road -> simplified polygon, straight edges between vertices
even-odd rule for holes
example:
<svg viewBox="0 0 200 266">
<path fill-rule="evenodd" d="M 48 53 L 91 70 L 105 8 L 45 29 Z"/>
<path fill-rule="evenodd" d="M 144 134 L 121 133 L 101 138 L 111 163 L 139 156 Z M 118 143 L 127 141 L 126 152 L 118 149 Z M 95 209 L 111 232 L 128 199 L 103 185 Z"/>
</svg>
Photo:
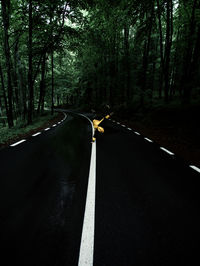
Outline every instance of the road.
<svg viewBox="0 0 200 266">
<path fill-rule="evenodd" d="M 97 136 L 95 145 L 96 149 L 95 161 L 96 165 L 96 193 L 93 197 L 95 210 L 94 235 L 86 231 L 91 243 L 93 254 L 93 265 L 97 266 L 160 265 L 193 265 L 199 262 L 199 242 L 200 234 L 199 195 L 200 175 L 174 155 L 168 154 L 156 144 L 122 125 L 108 120 L 101 125 L 105 128 L 105 134 Z M 0 262 L 1 266 L 12 265 L 48 266 L 80 265 L 80 252 L 81 238 L 86 217 L 85 206 L 87 197 L 88 179 L 91 168 L 91 148 L 94 144 L 91 144 L 91 125 L 88 120 L 75 114 L 69 113 L 67 119 L 61 124 L 37 136 L 28 138 L 26 142 L 0 151 L 0 241 L 1 245 Z"/>
</svg>

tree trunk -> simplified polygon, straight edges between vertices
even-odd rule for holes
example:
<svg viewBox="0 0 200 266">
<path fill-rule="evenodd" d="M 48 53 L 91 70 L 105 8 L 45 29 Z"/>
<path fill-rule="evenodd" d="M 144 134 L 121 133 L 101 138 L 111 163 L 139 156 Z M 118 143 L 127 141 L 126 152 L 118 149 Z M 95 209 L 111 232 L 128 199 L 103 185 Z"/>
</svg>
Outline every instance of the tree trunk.
<svg viewBox="0 0 200 266">
<path fill-rule="evenodd" d="M 9 33 L 8 35 L 9 24 L 10 0 L 4 1 L 5 0 L 1 0 L 1 8 L 3 21 L 4 31 L 4 46 L 6 62 L 7 81 L 8 95 L 8 112 L 7 116 L 8 120 L 8 124 L 10 128 L 13 127 L 14 123 L 13 122 L 13 105 L 12 101 L 13 95 L 13 91 L 11 77 L 11 59 L 9 43 Z"/>
<path fill-rule="evenodd" d="M 162 30 L 161 15 L 160 5 L 159 0 L 157 0 L 157 7 L 158 17 L 159 27 L 160 43 L 160 54 L 161 64 L 160 73 L 159 90 L 159 96 L 160 100 L 162 98 L 163 82 L 164 65 L 163 47 L 163 34 Z"/>
<path fill-rule="evenodd" d="M 46 60 L 46 52 L 43 56 L 41 71 L 41 75 L 40 88 L 40 92 L 38 106 L 37 111 L 38 115 L 41 111 L 42 114 L 44 110 L 44 105 L 45 89 L 45 76 Z"/>
<path fill-rule="evenodd" d="M 165 88 L 164 92 L 165 98 L 165 102 L 168 102 L 169 98 L 170 78 L 170 57 L 172 41 L 172 4 L 172 0 L 168 1 L 167 2 L 167 14 L 166 31 L 166 35 L 165 52 L 165 66 L 164 70 Z"/>
<path fill-rule="evenodd" d="M 124 27 L 124 49 L 125 61 L 125 74 L 126 80 L 125 78 L 126 90 L 126 102 L 129 102 L 130 100 L 130 60 L 129 43 L 129 25 L 126 23 Z"/>
<path fill-rule="evenodd" d="M 183 89 L 183 100 L 185 103 L 189 103 L 190 102 L 191 86 L 190 87 L 191 71 L 192 58 L 193 48 L 193 39 L 195 31 L 195 11 L 197 4 L 197 0 L 194 0 L 193 5 L 192 11 L 190 24 L 189 28 L 188 41 L 186 48 L 185 58 L 183 66 L 183 74 L 182 79 L 181 86 Z"/>
<path fill-rule="evenodd" d="M 144 95 L 146 90 L 147 74 L 149 58 L 150 47 L 151 37 L 152 27 L 153 23 L 154 11 L 154 6 L 152 1 L 151 15 L 150 20 L 148 22 L 147 28 L 148 30 L 147 35 L 147 39 L 145 40 L 143 56 L 143 66 L 142 70 L 143 72 L 141 81 L 142 87 L 141 85 L 142 89 L 140 101 L 141 106 L 143 107 L 144 103 Z"/>
<path fill-rule="evenodd" d="M 51 57 L 51 115 L 55 114 L 54 113 L 54 54 L 52 50 Z"/>
<path fill-rule="evenodd" d="M 28 83 L 29 93 L 28 110 L 28 124 L 31 124 L 32 122 L 33 113 L 34 105 L 34 96 L 33 81 L 33 77 L 32 79 L 33 73 L 33 68 L 32 63 L 33 59 L 32 50 L 32 40 L 33 26 L 32 9 L 32 0 L 29 0 L 29 33 L 28 50 L 29 65 L 28 76 Z"/>
<path fill-rule="evenodd" d="M 5 87 L 3 74 L 1 66 L 1 63 L 0 66 L 0 75 L 2 87 L 3 96 L 4 100 L 4 103 L 6 111 L 7 121 L 9 121 L 9 111 L 7 99 Z"/>
</svg>

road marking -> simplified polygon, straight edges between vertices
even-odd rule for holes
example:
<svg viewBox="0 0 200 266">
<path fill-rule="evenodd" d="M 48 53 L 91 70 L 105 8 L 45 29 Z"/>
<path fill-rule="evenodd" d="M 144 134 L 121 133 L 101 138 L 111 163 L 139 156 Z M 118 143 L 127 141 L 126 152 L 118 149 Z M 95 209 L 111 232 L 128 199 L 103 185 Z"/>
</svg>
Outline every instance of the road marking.
<svg viewBox="0 0 200 266">
<path fill-rule="evenodd" d="M 147 138 L 143 138 L 146 140 L 147 140 L 147 141 L 152 143 L 153 141 Z"/>
<path fill-rule="evenodd" d="M 56 127 L 56 124 L 55 124 L 51 127 Z"/>
<path fill-rule="evenodd" d="M 50 128 L 46 128 L 45 131 L 51 130 L 50 129 Z"/>
<path fill-rule="evenodd" d="M 20 144 L 21 143 L 25 142 L 27 140 L 24 139 L 20 141 L 10 145 L 11 146 L 13 147 Z"/>
<path fill-rule="evenodd" d="M 163 147 L 160 147 L 160 149 L 164 151 L 170 155 L 176 155 Z"/>
<path fill-rule="evenodd" d="M 33 137 L 37 136 L 41 134 L 41 132 L 39 132 L 37 133 L 32 135 Z"/>
<path fill-rule="evenodd" d="M 136 133 L 134 134 L 141 135 L 141 134 L 137 132 L 133 132 Z"/>
<path fill-rule="evenodd" d="M 200 168 L 197 167 L 193 165 L 190 165 L 189 167 L 198 172 L 199 174 L 200 172 Z"/>
<path fill-rule="evenodd" d="M 130 128 L 126 128 L 131 131 L 133 130 Z"/>
<path fill-rule="evenodd" d="M 127 127 L 124 125 L 122 125 L 122 127 Z"/>
<path fill-rule="evenodd" d="M 95 202 L 96 180 L 96 141 L 92 143 L 92 147 L 90 165 L 87 193 L 85 209 L 82 232 L 79 256 L 78 266 L 92 266 L 93 264 L 94 248 L 94 242 L 95 220 Z M 86 118 L 90 121 L 92 128 L 92 138 L 94 135 L 94 129 L 92 121 L 87 117 L 81 114 L 80 115 Z"/>
<path fill-rule="evenodd" d="M 118 125 L 121 123 L 117 122 Z"/>
</svg>

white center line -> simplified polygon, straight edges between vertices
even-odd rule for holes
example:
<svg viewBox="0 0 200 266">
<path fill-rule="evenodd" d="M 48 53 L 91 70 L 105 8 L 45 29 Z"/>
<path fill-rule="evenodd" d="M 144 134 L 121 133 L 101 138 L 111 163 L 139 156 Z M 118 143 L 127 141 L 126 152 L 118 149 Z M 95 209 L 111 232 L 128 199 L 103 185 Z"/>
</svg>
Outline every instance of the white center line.
<svg viewBox="0 0 200 266">
<path fill-rule="evenodd" d="M 127 127 L 124 125 L 122 125 L 122 127 Z"/>
<path fill-rule="evenodd" d="M 51 130 L 50 129 L 50 128 L 46 128 L 45 131 Z"/>
<path fill-rule="evenodd" d="M 55 124 L 51 127 L 56 127 L 56 124 Z"/>
<path fill-rule="evenodd" d="M 131 131 L 133 130 L 130 128 L 126 128 Z"/>
<path fill-rule="evenodd" d="M 190 165 L 190 169 L 191 168 L 199 173 L 200 173 L 200 168 L 197 167 L 193 165 Z"/>
<path fill-rule="evenodd" d="M 41 134 L 41 132 L 39 132 L 37 133 L 32 135 L 33 137 L 37 136 Z"/>
<path fill-rule="evenodd" d="M 81 241 L 80 249 L 78 266 L 91 266 L 93 265 L 94 241 L 94 237 L 95 215 L 95 199 L 96 177 L 96 140 L 92 145 L 92 149 L 90 167 L 89 177 L 88 184 L 87 194 L 85 210 L 83 227 Z"/>
<path fill-rule="evenodd" d="M 121 123 L 117 122 L 118 125 Z"/>
<path fill-rule="evenodd" d="M 24 139 L 20 141 L 10 145 L 11 146 L 13 147 L 17 145 L 26 141 L 25 139 Z"/>
<path fill-rule="evenodd" d="M 146 140 L 147 140 L 147 141 L 152 143 L 153 141 L 147 138 L 143 138 Z"/>
<path fill-rule="evenodd" d="M 163 147 L 160 147 L 160 149 L 164 151 L 170 155 L 176 155 Z"/>
<path fill-rule="evenodd" d="M 136 132 L 134 132 L 135 134 L 140 135 L 140 133 Z"/>
</svg>

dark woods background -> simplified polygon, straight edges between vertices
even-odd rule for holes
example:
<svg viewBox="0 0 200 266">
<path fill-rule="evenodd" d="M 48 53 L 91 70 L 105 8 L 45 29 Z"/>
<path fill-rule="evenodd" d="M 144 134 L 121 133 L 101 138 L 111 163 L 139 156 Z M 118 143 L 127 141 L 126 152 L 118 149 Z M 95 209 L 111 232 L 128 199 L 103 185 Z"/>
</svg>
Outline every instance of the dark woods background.
<svg viewBox="0 0 200 266">
<path fill-rule="evenodd" d="M 100 109 L 103 105 L 109 104 L 113 110 L 119 111 L 140 112 L 150 110 L 156 106 L 177 105 L 199 105 L 200 99 L 200 0 L 109 0 L 79 1 L 47 0 L 43 1 L 29 0 L 1 0 L 0 13 L 0 79 L 0 117 L 6 118 L 10 128 L 19 120 L 31 124 L 34 116 L 43 113 L 45 109 L 49 108 L 53 111 L 53 106 L 63 105 L 85 109 L 94 108 Z"/>
</svg>

